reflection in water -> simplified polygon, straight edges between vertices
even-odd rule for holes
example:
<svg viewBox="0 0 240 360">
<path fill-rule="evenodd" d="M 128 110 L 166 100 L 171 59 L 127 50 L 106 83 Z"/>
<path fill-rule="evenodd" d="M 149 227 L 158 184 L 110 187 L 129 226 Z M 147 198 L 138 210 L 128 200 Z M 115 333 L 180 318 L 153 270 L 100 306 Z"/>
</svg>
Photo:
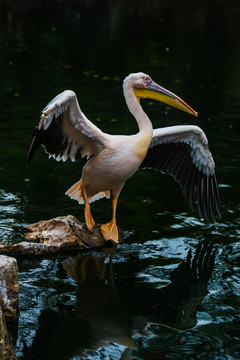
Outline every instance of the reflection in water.
<svg viewBox="0 0 240 360">
<path fill-rule="evenodd" d="M 86 341 L 86 348 L 95 349 L 114 343 L 126 346 L 128 348 L 135 348 L 135 344 L 131 338 L 131 330 L 120 302 L 118 291 L 114 283 L 114 277 L 113 275 L 112 260 L 113 251 L 110 255 L 110 259 L 107 272 L 104 256 L 80 255 L 75 258 L 70 258 L 64 261 L 63 265 L 68 273 L 77 283 L 77 299 L 76 312 L 86 323 L 86 327 L 88 334 Z"/>
<path fill-rule="evenodd" d="M 96 350 L 112 343 L 116 343 L 127 347 L 123 356 L 128 358 L 135 346 L 131 337 L 131 333 L 137 337 L 142 336 L 142 330 L 147 328 L 152 322 L 168 326 L 180 330 L 186 330 L 196 325 L 196 317 L 197 309 L 207 294 L 207 285 L 213 271 L 215 255 L 212 245 L 203 245 L 199 244 L 193 257 L 190 249 L 186 259 L 171 274 L 171 284 L 163 289 L 149 289 L 146 296 L 145 289 L 128 288 L 127 291 L 132 302 L 128 302 L 128 309 L 126 310 L 126 304 L 122 303 L 118 288 L 115 284 L 112 261 L 113 254 L 110 255 L 110 262 L 106 264 L 106 258 L 102 255 L 79 255 L 74 258 L 69 258 L 62 263 L 67 272 L 77 283 L 77 297 L 76 310 L 73 324 L 69 324 L 68 331 L 77 331 L 79 336 L 75 346 L 79 349 L 81 344 L 82 353 L 87 354 L 87 350 Z M 130 317 L 132 326 L 130 327 Z"/>
<path fill-rule="evenodd" d="M 106 250 L 108 254 L 86 254 L 68 258 L 56 267 L 52 261 L 43 260 L 41 269 L 36 262 L 36 268 L 31 271 L 31 278 L 36 280 L 29 284 L 29 271 L 26 272 L 27 278 L 24 283 L 28 290 L 32 305 L 30 312 L 30 319 L 26 319 L 29 315 L 26 309 L 27 299 L 22 301 L 21 316 L 25 317 L 25 324 L 21 325 L 19 336 L 22 336 L 21 344 L 18 343 L 18 349 L 22 347 L 20 358 L 26 360 L 30 359 L 61 360 L 77 359 L 81 358 L 98 359 L 130 359 L 132 354 L 138 351 L 136 347 L 142 348 L 142 341 L 148 341 L 152 324 L 164 325 L 179 330 L 186 330 L 196 325 L 196 315 L 198 306 L 203 300 L 207 293 L 207 285 L 213 270 L 215 253 L 211 245 L 204 245 L 199 244 L 193 257 L 190 249 L 185 260 L 176 268 L 172 272 L 169 285 L 160 289 L 152 287 L 138 286 L 137 276 L 134 279 L 134 283 L 130 282 L 119 273 L 114 274 L 114 266 L 118 268 L 118 263 L 113 263 L 115 248 Z M 44 267 L 47 273 L 44 284 L 48 283 L 48 287 L 37 288 L 36 283 L 40 284 Z M 64 291 L 59 282 L 59 278 L 64 279 Z M 72 279 L 78 286 L 73 288 Z M 64 276 L 65 270 L 71 278 Z M 25 329 L 28 320 L 28 327 L 31 331 Z M 160 333 L 160 342 L 164 341 Z M 39 291 L 39 298 L 34 297 Z M 54 286 L 50 283 L 57 280 Z M 35 319 L 33 313 L 37 315 Z"/>
<path fill-rule="evenodd" d="M 68 258 L 61 262 L 59 260 L 25 261 L 19 264 L 22 270 L 27 269 L 24 276 L 20 271 L 20 280 L 24 289 L 21 301 L 17 349 L 19 359 L 51 360 L 94 359 L 128 359 L 139 354 L 152 338 L 152 333 L 157 339 L 156 347 L 158 351 L 164 344 L 166 336 L 173 336 L 174 329 L 185 331 L 196 325 L 196 316 L 199 305 L 207 294 L 207 286 L 214 267 L 215 251 L 211 245 L 203 245 L 199 244 L 194 254 L 189 250 L 186 258 L 172 271 L 169 284 L 161 289 L 139 281 L 136 272 L 125 278 L 119 268 L 120 262 L 115 260 L 121 253 L 121 248 L 114 257 L 115 248 L 107 249 L 107 253 L 86 254 Z M 168 329 L 165 336 L 164 329 Z M 170 348 L 165 348 L 166 353 Z M 151 343 L 153 350 L 155 345 Z M 31 268 L 25 267 L 29 264 Z"/>
<path fill-rule="evenodd" d="M 154 290 L 151 295 L 151 300 L 153 304 L 154 298 L 159 300 L 157 304 L 150 307 L 145 314 L 145 322 L 146 320 L 159 323 L 179 330 L 186 330 L 195 326 L 197 322 L 196 315 L 198 307 L 202 302 L 204 298 L 208 293 L 207 288 L 208 283 L 214 268 L 215 252 L 212 245 L 203 245 L 199 243 L 194 256 L 192 256 L 191 248 L 188 252 L 187 258 L 175 269 L 173 271 L 170 277 L 171 283 L 170 285 L 159 290 Z"/>
</svg>

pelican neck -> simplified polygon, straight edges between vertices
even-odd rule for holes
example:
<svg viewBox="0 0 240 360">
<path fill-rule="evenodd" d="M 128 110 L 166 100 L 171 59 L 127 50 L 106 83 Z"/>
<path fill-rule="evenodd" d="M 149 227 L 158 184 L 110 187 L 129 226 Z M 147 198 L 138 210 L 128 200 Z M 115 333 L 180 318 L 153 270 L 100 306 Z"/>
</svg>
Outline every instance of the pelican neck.
<svg viewBox="0 0 240 360">
<path fill-rule="evenodd" d="M 131 113 L 135 118 L 138 124 L 140 134 L 141 133 L 152 133 L 153 129 L 152 124 L 149 118 L 145 112 L 144 111 L 142 107 L 139 103 L 133 91 L 133 88 L 125 85 L 123 89 L 126 102 L 128 108 Z"/>
</svg>

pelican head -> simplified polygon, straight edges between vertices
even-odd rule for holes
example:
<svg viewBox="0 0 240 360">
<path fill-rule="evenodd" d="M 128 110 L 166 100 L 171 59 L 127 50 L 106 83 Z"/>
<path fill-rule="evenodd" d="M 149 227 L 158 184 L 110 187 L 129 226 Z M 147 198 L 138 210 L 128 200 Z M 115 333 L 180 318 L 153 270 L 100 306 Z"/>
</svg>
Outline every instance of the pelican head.
<svg viewBox="0 0 240 360">
<path fill-rule="evenodd" d="M 124 83 L 124 87 L 128 85 L 132 87 L 135 95 L 139 103 L 141 98 L 147 98 L 163 102 L 169 105 L 191 114 L 198 117 L 198 113 L 194 110 L 184 101 L 180 97 L 168 90 L 158 84 L 152 80 L 150 76 L 144 73 L 140 72 L 131 74 L 125 78 Z"/>
</svg>

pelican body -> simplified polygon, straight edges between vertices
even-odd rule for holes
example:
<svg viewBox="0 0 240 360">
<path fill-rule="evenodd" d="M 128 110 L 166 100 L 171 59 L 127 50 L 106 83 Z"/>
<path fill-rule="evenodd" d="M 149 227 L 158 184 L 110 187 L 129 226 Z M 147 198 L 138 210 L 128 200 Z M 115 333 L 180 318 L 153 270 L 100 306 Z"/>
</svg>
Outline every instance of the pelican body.
<svg viewBox="0 0 240 360">
<path fill-rule="evenodd" d="M 86 225 L 91 232 L 95 224 L 90 208 L 90 203 L 104 197 L 109 198 L 112 193 L 112 218 L 110 222 L 101 226 L 101 231 L 106 241 L 111 240 L 117 243 L 119 239 L 116 221 L 116 210 L 118 197 L 126 181 L 139 169 L 154 168 L 173 176 L 178 183 L 182 186 L 185 197 L 189 199 L 192 211 L 196 200 L 198 204 L 199 215 L 208 221 L 215 220 L 216 214 L 220 215 L 218 189 L 215 174 L 215 165 L 208 147 L 208 141 L 205 134 L 199 127 L 191 125 L 166 127 L 153 130 L 152 123 L 140 104 L 140 98 L 148 98 L 163 102 L 195 116 L 199 116 L 192 108 L 176 95 L 156 83 L 146 74 L 141 72 L 132 74 L 126 77 L 123 83 L 123 90 L 126 103 L 130 111 L 137 121 L 139 129 L 138 133 L 133 135 L 111 135 L 103 132 L 89 120 L 80 109 L 76 95 L 73 91 L 67 90 L 59 94 L 44 108 L 39 122 L 35 130 L 32 142 L 28 153 L 27 164 L 32 158 L 35 151 L 42 144 L 48 154 L 56 159 L 65 161 L 69 158 L 74 162 L 87 155 L 87 161 L 83 168 L 80 180 L 65 193 L 85 206 L 84 213 Z"/>
</svg>

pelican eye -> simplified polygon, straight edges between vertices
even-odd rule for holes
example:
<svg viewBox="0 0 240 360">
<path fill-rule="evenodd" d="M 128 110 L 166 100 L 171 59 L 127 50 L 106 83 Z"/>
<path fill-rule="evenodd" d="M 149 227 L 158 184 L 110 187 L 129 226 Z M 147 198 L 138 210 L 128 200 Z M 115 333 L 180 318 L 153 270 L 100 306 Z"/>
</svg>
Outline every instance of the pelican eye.
<svg viewBox="0 0 240 360">
<path fill-rule="evenodd" d="M 144 84 L 147 85 L 151 83 L 152 81 L 150 77 L 146 76 L 144 78 Z"/>
</svg>

